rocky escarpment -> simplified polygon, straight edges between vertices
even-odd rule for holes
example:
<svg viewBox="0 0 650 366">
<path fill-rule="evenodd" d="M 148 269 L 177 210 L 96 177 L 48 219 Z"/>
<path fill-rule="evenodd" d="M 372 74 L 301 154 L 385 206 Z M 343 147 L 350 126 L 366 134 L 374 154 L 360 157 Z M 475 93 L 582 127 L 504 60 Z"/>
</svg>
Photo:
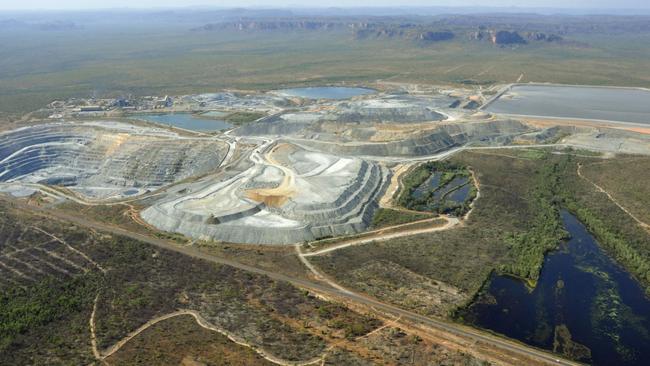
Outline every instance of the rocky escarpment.
<svg viewBox="0 0 650 366">
<path fill-rule="evenodd" d="M 483 24 L 484 18 L 476 19 L 469 17 L 457 16 L 455 17 L 442 17 L 431 22 L 414 21 L 385 19 L 380 20 L 375 18 L 363 19 L 319 18 L 268 18 L 246 19 L 216 23 L 212 23 L 193 29 L 195 31 L 279 32 L 298 31 L 330 31 L 335 30 L 351 32 L 354 39 L 358 40 L 373 39 L 397 39 L 406 40 L 424 47 L 440 42 L 450 41 L 456 38 L 462 38 L 474 41 L 488 41 L 496 45 L 513 45 L 537 42 L 558 42 L 563 41 L 563 31 L 543 30 L 550 27 L 543 23 L 533 25 L 525 23 L 498 21 L 488 21 Z"/>
<path fill-rule="evenodd" d="M 347 29 L 351 27 L 362 27 L 363 23 L 352 23 L 341 21 L 315 20 L 299 19 L 274 20 L 273 19 L 246 19 L 237 21 L 218 23 L 211 23 L 192 30 L 197 31 L 213 31 L 222 30 L 245 31 L 292 31 L 297 30 L 324 31 L 338 29 Z"/>
</svg>

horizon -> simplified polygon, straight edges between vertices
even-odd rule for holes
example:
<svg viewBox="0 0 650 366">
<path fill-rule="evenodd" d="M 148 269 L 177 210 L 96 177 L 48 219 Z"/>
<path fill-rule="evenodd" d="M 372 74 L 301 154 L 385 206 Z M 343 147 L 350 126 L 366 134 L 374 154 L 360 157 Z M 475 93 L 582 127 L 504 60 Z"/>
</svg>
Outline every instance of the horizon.
<svg viewBox="0 0 650 366">
<path fill-rule="evenodd" d="M 535 0 L 517 1 L 499 0 L 476 4 L 458 5 L 453 2 L 439 1 L 434 4 L 417 0 L 410 1 L 396 5 L 390 2 L 382 0 L 364 0 L 352 3 L 346 0 L 340 0 L 323 5 L 315 4 L 300 4 L 285 2 L 280 0 L 234 1 L 227 1 L 216 4 L 210 4 L 203 0 L 194 1 L 162 0 L 158 1 L 144 0 L 114 0 L 107 6 L 105 1 L 93 1 L 63 0 L 54 4 L 44 0 L 28 0 L 16 4 L 15 2 L 3 4 L 0 0 L 0 12 L 11 11 L 76 11 L 99 10 L 154 10 L 231 9 L 296 9 L 300 10 L 335 9 L 348 9 L 352 10 L 371 9 L 474 9 L 478 11 L 486 9 L 505 10 L 514 10 L 521 9 L 525 10 L 568 11 L 610 11 L 615 13 L 632 10 L 650 10 L 650 3 L 633 0 L 621 0 L 615 4 L 609 0 L 594 1 L 574 0 L 563 1 L 555 0 L 539 1 Z"/>
</svg>

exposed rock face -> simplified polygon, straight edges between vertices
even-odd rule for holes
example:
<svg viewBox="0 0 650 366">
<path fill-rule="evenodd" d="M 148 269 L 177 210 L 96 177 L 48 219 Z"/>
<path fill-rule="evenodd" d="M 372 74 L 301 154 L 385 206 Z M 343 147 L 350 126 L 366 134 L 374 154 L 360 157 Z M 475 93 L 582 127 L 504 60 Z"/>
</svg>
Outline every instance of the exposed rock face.
<svg viewBox="0 0 650 366">
<path fill-rule="evenodd" d="M 210 31 L 219 30 L 254 31 L 281 31 L 304 30 L 315 31 L 324 30 L 343 29 L 360 25 L 343 22 L 311 20 L 292 20 L 246 20 L 231 22 L 207 24 L 199 28 L 193 29 L 196 30 Z"/>
<path fill-rule="evenodd" d="M 450 31 L 429 31 L 421 33 L 417 37 L 419 41 L 430 42 L 436 42 L 450 40 L 454 38 L 455 34 Z"/>
<path fill-rule="evenodd" d="M 423 156 L 436 154 L 452 148 L 461 146 L 470 142 L 481 143 L 491 145 L 501 145 L 509 143 L 517 136 L 534 131 L 531 127 L 516 121 L 504 120 L 489 122 L 471 122 L 460 124 L 443 125 L 431 130 L 423 132 L 413 137 L 397 141 L 381 143 L 355 142 L 348 144 L 334 144 L 314 140 L 308 143 L 309 148 L 334 154 L 340 154 L 348 156 L 375 156 L 379 157 L 396 156 Z M 295 143 L 302 145 L 302 141 Z"/>
<path fill-rule="evenodd" d="M 553 34 L 548 34 L 540 32 L 527 32 L 523 34 L 528 41 L 536 41 L 557 42 L 564 40 L 561 36 Z"/>
<path fill-rule="evenodd" d="M 489 41 L 494 44 L 500 45 L 519 44 L 525 44 L 531 42 L 559 42 L 564 41 L 562 37 L 555 34 L 551 34 L 535 31 L 527 31 L 520 33 L 516 31 L 496 30 L 491 30 L 481 29 L 477 31 L 468 32 L 468 39 L 475 41 Z"/>
<path fill-rule="evenodd" d="M 218 141 L 200 140 L 192 141 L 178 138 L 175 134 L 156 129 L 138 128 L 130 125 L 108 122 L 91 125 L 51 124 L 19 129 L 0 135 L 0 182 L 19 182 L 63 185 L 87 197 L 97 199 L 134 195 L 159 188 L 170 183 L 217 168 L 225 155 L 227 144 Z"/>
<path fill-rule="evenodd" d="M 436 98 L 432 97 L 417 97 L 406 95 L 375 98 L 370 98 L 353 101 L 338 102 L 334 104 L 335 109 L 312 111 L 290 112 L 271 116 L 258 123 L 243 126 L 234 131 L 234 134 L 241 136 L 264 135 L 293 135 L 304 134 L 308 131 L 316 131 L 319 124 L 324 123 L 350 124 L 354 123 L 365 124 L 373 123 L 384 124 L 399 124 L 429 122 L 446 120 L 447 116 L 436 110 L 437 106 L 446 107 L 453 102 L 453 98 L 441 95 Z"/>
<path fill-rule="evenodd" d="M 502 30 L 495 33 L 492 40 L 494 44 L 501 45 L 522 44 L 526 44 L 527 42 L 520 34 L 514 31 L 506 31 Z"/>
<path fill-rule="evenodd" d="M 363 231 L 370 225 L 379 197 L 383 192 L 389 179 L 387 169 L 378 164 L 350 158 L 341 158 L 331 155 L 304 150 L 291 145 L 282 144 L 268 151 L 264 151 L 267 161 L 255 151 L 251 156 L 251 161 L 257 162 L 252 167 L 219 182 L 204 182 L 191 185 L 188 193 L 171 195 L 142 212 L 142 218 L 162 230 L 181 233 L 194 238 L 253 244 L 291 244 L 328 236 L 351 234 Z M 261 183 L 266 184 L 272 181 L 276 182 L 273 188 L 249 189 Z M 270 164 L 278 164 L 269 171 Z M 278 175 L 278 168 L 284 173 Z"/>
</svg>

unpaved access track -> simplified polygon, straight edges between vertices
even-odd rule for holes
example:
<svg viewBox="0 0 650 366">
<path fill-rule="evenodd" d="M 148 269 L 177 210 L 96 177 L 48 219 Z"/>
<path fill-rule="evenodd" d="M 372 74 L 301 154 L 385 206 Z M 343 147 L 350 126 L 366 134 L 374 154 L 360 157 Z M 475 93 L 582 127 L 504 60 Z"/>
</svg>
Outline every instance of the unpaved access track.
<svg viewBox="0 0 650 366">
<path fill-rule="evenodd" d="M 650 232 L 650 225 L 637 217 L 616 200 L 612 195 L 603 188 L 583 175 L 581 170 L 584 165 L 578 163 L 577 174 L 578 176 L 596 188 L 596 190 L 606 195 L 610 201 L 616 205 L 639 225 L 645 230 Z"/>
<path fill-rule="evenodd" d="M 288 282 L 298 287 L 303 288 L 339 301 L 383 313 L 396 318 L 401 317 L 402 321 L 413 324 L 423 331 L 432 332 L 450 341 L 454 339 L 463 339 L 469 344 L 481 344 L 502 355 L 501 360 L 502 364 L 515 365 L 530 364 L 531 361 L 542 364 L 555 365 L 579 365 L 579 363 L 559 358 L 559 356 L 472 328 L 449 322 L 424 316 L 368 297 L 363 295 L 340 290 L 327 285 L 255 267 L 203 252 L 194 247 L 180 246 L 172 242 L 162 239 L 144 235 L 113 226 L 42 207 L 31 206 L 19 201 L 6 199 L 10 205 L 39 214 L 48 218 L 66 221 L 84 227 L 112 234 L 129 238 L 195 258 L 223 265 L 228 265 L 249 272 L 266 276 L 274 280 Z"/>
<path fill-rule="evenodd" d="M 276 357 L 264 350 L 248 343 L 228 332 L 211 324 L 196 311 L 192 310 L 183 309 L 150 320 L 103 352 L 97 350 L 96 342 L 93 340 L 93 353 L 98 360 L 105 360 L 117 352 L 130 341 L 151 327 L 163 321 L 179 316 L 192 316 L 198 325 L 205 329 L 219 333 L 225 336 L 235 344 L 253 349 L 257 353 L 266 360 L 281 366 L 305 366 L 321 362 L 323 356 L 304 361 L 289 361 Z M 91 316 L 91 329 L 94 330 L 93 319 Z"/>
<path fill-rule="evenodd" d="M 448 230 L 456 226 L 461 223 L 460 219 L 453 217 L 448 217 L 436 217 L 434 218 L 407 224 L 403 224 L 398 226 L 394 226 L 378 230 L 377 235 L 373 235 L 357 239 L 345 240 L 341 243 L 324 249 L 302 254 L 303 257 L 317 256 L 332 252 L 343 248 L 375 242 L 379 242 L 404 237 L 411 236 L 440 231 Z M 402 231 L 392 232 L 384 234 L 384 232 L 397 228 L 401 226 L 406 227 L 421 223 L 432 222 L 442 219 L 448 221 L 443 226 L 433 226 L 428 228 L 408 229 Z"/>
</svg>

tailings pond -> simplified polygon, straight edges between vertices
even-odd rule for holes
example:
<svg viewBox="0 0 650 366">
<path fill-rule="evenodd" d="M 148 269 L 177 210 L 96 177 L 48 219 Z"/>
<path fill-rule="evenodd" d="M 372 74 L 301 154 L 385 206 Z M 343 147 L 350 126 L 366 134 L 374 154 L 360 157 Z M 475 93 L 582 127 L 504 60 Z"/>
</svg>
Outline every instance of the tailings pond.
<svg viewBox="0 0 650 366">
<path fill-rule="evenodd" d="M 477 326 L 495 331 L 524 342 L 597 365 L 647 365 L 650 358 L 650 302 L 637 282 L 601 250 L 596 241 L 581 223 L 568 212 L 561 212 L 562 219 L 571 239 L 558 250 L 547 255 L 538 284 L 532 292 L 522 281 L 507 277 L 493 276 L 474 303 L 462 314 L 465 320 Z"/>
<path fill-rule="evenodd" d="M 169 113 L 167 114 L 150 114 L 134 115 L 133 118 L 144 120 L 151 122 L 193 131 L 202 132 L 211 132 L 224 130 L 234 127 L 227 122 L 222 120 L 202 117 L 194 115 L 190 113 Z"/>
<path fill-rule="evenodd" d="M 348 99 L 356 96 L 373 94 L 377 92 L 375 90 L 367 88 L 351 87 L 307 87 L 303 88 L 295 88 L 278 90 L 279 93 L 290 96 L 313 99 L 335 99 L 337 100 Z"/>
<path fill-rule="evenodd" d="M 627 88 L 591 87 L 571 86 L 540 85 L 515 85 L 503 95 L 493 102 L 486 108 L 487 112 L 517 115 L 563 118 L 590 119 L 650 124 L 650 90 Z"/>
</svg>

